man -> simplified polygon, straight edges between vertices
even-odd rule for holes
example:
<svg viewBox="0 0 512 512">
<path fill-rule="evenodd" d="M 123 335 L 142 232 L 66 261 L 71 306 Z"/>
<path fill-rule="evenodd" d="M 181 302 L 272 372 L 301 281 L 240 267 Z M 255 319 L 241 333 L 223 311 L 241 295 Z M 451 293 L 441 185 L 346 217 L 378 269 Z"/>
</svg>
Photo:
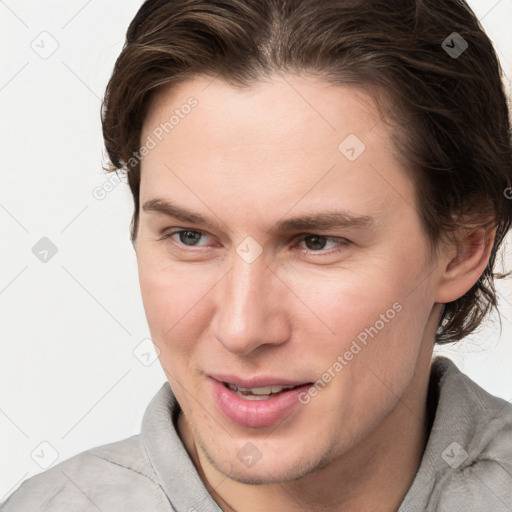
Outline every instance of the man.
<svg viewBox="0 0 512 512">
<path fill-rule="evenodd" d="M 494 49 L 464 2 L 366 1 L 316 2 L 312 0 L 148 1 L 144 3 L 129 27 L 126 42 L 107 88 L 102 118 L 105 142 L 113 168 L 127 170 L 135 207 L 132 228 L 146 317 L 168 381 L 147 408 L 141 435 L 84 452 L 25 482 L 0 510 L 287 511 L 483 511 L 512 510 L 512 406 L 479 388 L 447 359 L 432 360 L 433 344 L 459 341 L 476 329 L 495 301 L 493 266 L 512 219 L 510 199 L 512 156 L 509 115 Z"/>
</svg>

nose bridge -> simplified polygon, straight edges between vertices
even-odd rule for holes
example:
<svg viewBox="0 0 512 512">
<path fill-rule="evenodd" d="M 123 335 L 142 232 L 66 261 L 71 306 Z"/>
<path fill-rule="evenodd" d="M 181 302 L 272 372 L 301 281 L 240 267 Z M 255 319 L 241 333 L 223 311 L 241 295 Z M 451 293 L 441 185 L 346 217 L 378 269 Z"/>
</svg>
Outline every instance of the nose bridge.
<svg viewBox="0 0 512 512">
<path fill-rule="evenodd" d="M 275 279 L 271 271 L 267 267 L 267 260 L 262 253 L 252 260 L 239 254 L 240 246 L 233 256 L 231 270 L 220 288 L 220 294 L 217 306 L 216 319 L 213 323 L 215 336 L 229 351 L 241 354 L 246 354 L 263 344 L 273 344 L 283 342 L 288 335 L 283 329 L 285 322 L 282 309 L 279 305 L 278 291 L 275 287 Z M 239 245 L 244 249 L 243 243 Z"/>
</svg>

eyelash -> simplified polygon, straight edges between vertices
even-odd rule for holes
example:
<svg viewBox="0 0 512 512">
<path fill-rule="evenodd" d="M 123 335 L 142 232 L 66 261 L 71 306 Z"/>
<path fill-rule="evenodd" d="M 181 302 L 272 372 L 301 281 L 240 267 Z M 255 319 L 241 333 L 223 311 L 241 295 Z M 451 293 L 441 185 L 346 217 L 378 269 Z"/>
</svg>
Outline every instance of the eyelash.
<svg viewBox="0 0 512 512">
<path fill-rule="evenodd" d="M 309 237 L 315 237 L 332 242 L 337 242 L 341 248 L 350 245 L 350 241 L 345 238 L 314 234 L 313 232 L 299 235 L 301 241 Z M 172 237 L 177 234 L 189 232 L 194 233 L 198 233 L 205 236 L 209 236 L 207 234 L 201 231 L 189 229 L 181 229 L 165 233 L 157 240 L 167 242 L 175 240 Z M 318 250 L 318 251 L 303 249 L 304 253 L 315 255 L 325 255 L 332 254 L 333 252 L 337 252 L 341 249 L 329 250 L 331 251 Z M 196 246 L 192 245 L 188 246 L 179 242 L 174 242 L 178 249 L 185 251 L 195 251 L 194 247 L 206 247 L 204 246 Z"/>
</svg>

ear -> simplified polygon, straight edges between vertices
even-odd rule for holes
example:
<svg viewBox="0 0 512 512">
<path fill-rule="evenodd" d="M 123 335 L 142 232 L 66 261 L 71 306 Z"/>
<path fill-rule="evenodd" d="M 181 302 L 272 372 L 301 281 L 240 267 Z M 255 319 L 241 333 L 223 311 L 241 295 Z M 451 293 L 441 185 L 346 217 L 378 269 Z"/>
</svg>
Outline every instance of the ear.
<svg viewBox="0 0 512 512">
<path fill-rule="evenodd" d="M 434 301 L 441 303 L 451 302 L 463 296 L 478 280 L 486 268 L 494 242 L 496 229 L 492 224 L 487 224 L 476 227 L 467 227 L 458 231 L 455 239 L 450 244 L 449 248 L 438 260 L 440 275 Z"/>
</svg>

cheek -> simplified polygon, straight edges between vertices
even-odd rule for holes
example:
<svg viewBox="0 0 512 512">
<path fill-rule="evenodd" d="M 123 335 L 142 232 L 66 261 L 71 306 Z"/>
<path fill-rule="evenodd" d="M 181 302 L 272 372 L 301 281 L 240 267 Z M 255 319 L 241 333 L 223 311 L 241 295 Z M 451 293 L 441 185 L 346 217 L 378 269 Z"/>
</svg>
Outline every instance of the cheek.
<svg viewBox="0 0 512 512">
<path fill-rule="evenodd" d="M 142 298 L 147 319 L 153 340 L 161 350 L 163 356 L 172 351 L 173 356 L 192 351 L 200 336 L 204 326 L 200 319 L 204 317 L 208 301 L 204 299 L 215 284 L 213 276 L 198 267 L 172 264 L 165 258 L 150 255 L 149 251 L 142 251 L 138 256 L 139 279 Z"/>
<path fill-rule="evenodd" d="M 403 275 L 404 262 L 397 263 L 396 255 L 385 257 L 386 251 L 380 251 L 383 255 L 378 258 L 372 257 L 360 258 L 355 262 L 331 269 L 290 264 L 274 269 L 289 289 L 276 279 L 277 287 L 283 287 L 282 313 L 294 330 L 296 339 L 303 343 L 305 351 L 313 350 L 314 360 L 321 362 L 349 351 L 357 351 L 354 341 L 365 351 L 387 360 L 395 358 L 397 364 L 406 338 L 410 347 L 418 337 L 424 320 L 419 313 L 426 308 L 425 296 L 417 285 L 421 280 L 421 269 Z M 222 281 L 224 272 L 214 265 L 171 262 L 161 250 L 156 250 L 148 243 L 141 243 L 137 255 L 140 285 L 146 315 L 153 339 L 163 352 L 171 348 L 177 353 L 190 354 L 201 339 L 213 316 L 219 311 L 223 304 L 216 304 L 212 297 L 222 300 L 213 288 Z M 407 268 L 415 268 L 409 260 Z M 372 350 L 366 350 L 371 344 Z"/>
<path fill-rule="evenodd" d="M 342 345 L 356 336 L 365 327 L 374 323 L 380 319 L 380 315 L 390 309 L 400 296 L 400 288 L 393 279 L 389 279 L 390 273 L 380 270 L 376 265 L 371 272 L 354 271 L 348 268 L 340 268 L 311 272 L 301 272 L 298 268 L 290 272 L 285 281 L 293 283 L 293 292 L 308 310 L 308 316 L 301 316 L 307 323 L 310 330 L 316 330 L 318 334 L 325 334 L 325 340 L 331 340 L 333 344 Z M 394 309 L 389 314 L 394 316 Z"/>
<path fill-rule="evenodd" d="M 300 317 L 307 334 L 304 339 L 319 340 L 311 346 L 311 360 L 322 361 L 326 369 L 341 355 L 347 364 L 357 359 L 364 366 L 378 362 L 393 372 L 403 362 L 414 359 L 421 344 L 423 332 L 430 310 L 427 290 L 418 285 L 424 276 L 419 268 L 405 276 L 400 267 L 391 259 L 375 260 L 356 271 L 349 268 L 335 269 L 331 272 L 301 273 L 295 270 L 287 276 L 292 283 L 294 292 L 308 308 L 307 314 Z"/>
</svg>

